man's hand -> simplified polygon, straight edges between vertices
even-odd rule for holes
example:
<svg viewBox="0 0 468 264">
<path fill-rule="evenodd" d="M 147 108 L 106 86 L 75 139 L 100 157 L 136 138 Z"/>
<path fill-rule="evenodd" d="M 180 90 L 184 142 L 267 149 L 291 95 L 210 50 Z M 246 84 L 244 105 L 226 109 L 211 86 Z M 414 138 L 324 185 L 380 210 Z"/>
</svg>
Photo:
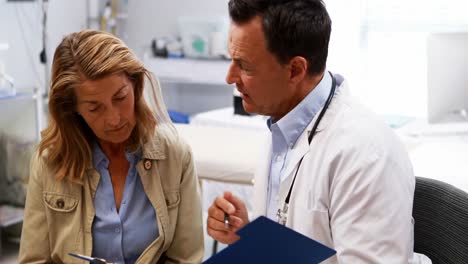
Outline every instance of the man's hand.
<svg viewBox="0 0 468 264">
<path fill-rule="evenodd" d="M 224 192 L 224 196 L 218 196 L 208 210 L 207 229 L 208 234 L 214 239 L 225 244 L 230 244 L 238 240 L 239 236 L 234 233 L 249 222 L 247 210 L 244 202 L 230 192 Z M 229 226 L 225 227 L 224 218 L 225 213 L 229 214 Z"/>
</svg>

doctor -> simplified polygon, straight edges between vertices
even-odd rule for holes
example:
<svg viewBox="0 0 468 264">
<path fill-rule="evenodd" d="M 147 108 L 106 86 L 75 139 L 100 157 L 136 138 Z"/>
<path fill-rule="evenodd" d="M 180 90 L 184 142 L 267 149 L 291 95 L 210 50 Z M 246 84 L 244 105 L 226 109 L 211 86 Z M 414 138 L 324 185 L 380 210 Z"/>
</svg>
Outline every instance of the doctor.
<svg viewBox="0 0 468 264">
<path fill-rule="evenodd" d="M 270 116 L 268 126 L 271 131 L 271 138 L 264 161 L 260 164 L 255 178 L 254 195 L 254 217 L 264 215 L 337 250 L 337 254 L 325 263 L 417 263 L 424 259 L 430 262 L 426 257 L 413 255 L 413 229 L 412 208 L 415 179 L 407 153 L 392 131 L 374 115 L 354 100 L 343 78 L 326 70 L 326 64 L 331 27 L 331 21 L 323 2 L 316 0 L 229 0 L 231 23 L 228 46 L 233 61 L 226 78 L 228 83 L 235 84 L 242 96 L 244 108 L 247 112 Z M 230 192 L 225 192 L 223 197 L 218 197 L 210 207 L 207 223 L 208 234 L 220 242 L 230 244 L 239 239 L 235 232 L 249 222 L 245 203 Z M 224 213 L 229 214 L 230 222 L 227 227 L 224 222 Z"/>
</svg>

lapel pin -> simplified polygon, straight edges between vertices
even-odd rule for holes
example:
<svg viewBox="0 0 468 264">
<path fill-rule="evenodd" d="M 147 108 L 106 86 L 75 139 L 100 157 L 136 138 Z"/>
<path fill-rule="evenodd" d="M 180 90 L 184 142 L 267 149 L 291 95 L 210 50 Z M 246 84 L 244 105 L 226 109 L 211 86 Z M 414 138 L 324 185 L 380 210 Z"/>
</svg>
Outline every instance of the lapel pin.
<svg viewBox="0 0 468 264">
<path fill-rule="evenodd" d="M 152 166 L 152 164 L 150 160 L 146 159 L 144 162 L 144 167 L 146 170 L 150 170 Z"/>
</svg>

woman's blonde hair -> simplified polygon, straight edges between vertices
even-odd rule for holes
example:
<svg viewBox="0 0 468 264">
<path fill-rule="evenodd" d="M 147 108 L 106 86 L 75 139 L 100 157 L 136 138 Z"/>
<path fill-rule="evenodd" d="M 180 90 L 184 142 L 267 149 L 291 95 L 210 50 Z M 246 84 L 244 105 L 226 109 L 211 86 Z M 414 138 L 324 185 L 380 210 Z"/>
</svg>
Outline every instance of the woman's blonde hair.
<svg viewBox="0 0 468 264">
<path fill-rule="evenodd" d="M 75 89 L 87 80 L 96 80 L 113 74 L 124 73 L 133 82 L 135 98 L 135 114 L 136 124 L 131 134 L 127 148 L 132 151 L 136 151 L 138 147 L 147 142 L 153 135 L 157 124 L 166 123 L 172 126 L 162 99 L 159 84 L 156 92 L 152 75 L 121 40 L 108 33 L 91 30 L 84 30 L 64 37 L 62 41 L 56 49 L 53 60 L 50 91 L 49 96 L 49 121 L 48 126 L 42 133 L 42 139 L 38 147 L 40 155 L 47 151 L 46 163 L 54 171 L 58 180 L 66 178 L 74 182 L 81 183 L 87 168 L 92 164 L 92 145 L 95 140 L 95 135 L 84 120 L 77 112 Z M 149 80 L 151 87 L 150 101 L 153 100 L 151 109 L 145 100 L 144 92 L 145 80 Z"/>
</svg>

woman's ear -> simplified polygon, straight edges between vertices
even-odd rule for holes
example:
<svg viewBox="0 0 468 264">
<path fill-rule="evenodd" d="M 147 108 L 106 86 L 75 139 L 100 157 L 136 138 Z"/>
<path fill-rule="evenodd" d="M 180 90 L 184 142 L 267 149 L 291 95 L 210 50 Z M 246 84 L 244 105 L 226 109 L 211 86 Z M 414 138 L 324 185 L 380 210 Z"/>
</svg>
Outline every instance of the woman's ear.
<svg viewBox="0 0 468 264">
<path fill-rule="evenodd" d="M 290 71 L 290 81 L 295 84 L 299 83 L 301 81 L 307 76 L 308 64 L 307 60 L 303 57 L 299 56 L 296 56 L 291 59 L 289 63 Z"/>
</svg>

